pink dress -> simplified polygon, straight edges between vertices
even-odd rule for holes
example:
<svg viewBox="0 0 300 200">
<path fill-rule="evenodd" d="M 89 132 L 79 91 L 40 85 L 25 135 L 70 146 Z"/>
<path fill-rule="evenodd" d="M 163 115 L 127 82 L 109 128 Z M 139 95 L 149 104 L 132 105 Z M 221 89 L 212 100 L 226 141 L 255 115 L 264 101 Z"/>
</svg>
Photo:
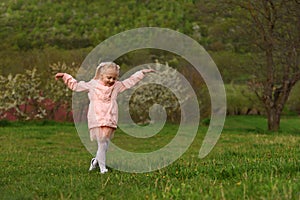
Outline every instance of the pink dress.
<svg viewBox="0 0 300 200">
<path fill-rule="evenodd" d="M 119 93 L 134 86 L 137 83 L 145 77 L 142 71 L 138 71 L 131 76 L 127 79 L 122 81 L 117 81 L 111 86 L 104 86 L 100 80 L 93 79 L 88 82 L 75 80 L 71 75 L 65 73 L 63 77 L 64 83 L 72 90 L 77 92 L 81 92 L 83 91 L 88 92 L 88 97 L 90 102 L 87 116 L 88 122 L 88 127 L 90 130 L 97 127 L 106 127 L 117 128 L 118 116 L 118 106 L 116 101 L 118 93 Z"/>
</svg>

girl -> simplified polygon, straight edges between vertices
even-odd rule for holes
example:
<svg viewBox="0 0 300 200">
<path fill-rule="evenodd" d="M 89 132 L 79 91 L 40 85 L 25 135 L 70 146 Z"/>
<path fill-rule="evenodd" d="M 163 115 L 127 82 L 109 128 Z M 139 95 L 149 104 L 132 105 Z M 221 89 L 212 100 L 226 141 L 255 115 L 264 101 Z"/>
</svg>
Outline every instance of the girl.
<svg viewBox="0 0 300 200">
<path fill-rule="evenodd" d="M 95 158 L 92 158 L 89 170 L 94 170 L 98 165 L 102 174 L 107 172 L 106 164 L 106 153 L 110 139 L 113 137 L 114 132 L 117 127 L 118 115 L 118 107 L 116 99 L 118 94 L 123 91 L 134 86 L 137 83 L 144 78 L 145 74 L 154 71 L 153 69 L 144 69 L 137 72 L 127 79 L 123 81 L 118 81 L 119 72 L 120 66 L 112 62 L 102 62 L 97 68 L 94 78 L 87 82 L 81 81 L 79 82 L 70 75 L 66 73 L 57 73 L 55 77 L 57 81 L 60 77 L 70 89 L 77 92 L 86 91 L 90 100 L 87 118 L 88 120 L 88 125 L 91 141 L 96 140 L 98 145 L 97 153 Z"/>
</svg>

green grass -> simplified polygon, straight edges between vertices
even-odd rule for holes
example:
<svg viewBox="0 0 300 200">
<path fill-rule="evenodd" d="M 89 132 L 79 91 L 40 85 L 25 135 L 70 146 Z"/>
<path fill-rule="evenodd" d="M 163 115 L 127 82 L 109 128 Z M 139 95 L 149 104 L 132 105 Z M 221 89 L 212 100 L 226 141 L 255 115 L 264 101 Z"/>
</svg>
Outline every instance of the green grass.
<svg viewBox="0 0 300 200">
<path fill-rule="evenodd" d="M 198 159 L 198 152 L 207 127 L 199 127 L 199 133 L 188 151 L 174 163 L 163 169 L 147 173 L 125 173 L 110 168 L 108 173 L 103 175 L 96 171 L 88 172 L 89 162 L 92 156 L 86 151 L 77 134 L 75 127 L 71 124 L 46 123 L 42 124 L 10 124 L 0 127 L 0 159 L 1 163 L 0 176 L 0 199 L 300 199 L 300 140 L 299 117 L 283 118 L 281 131 L 277 133 L 266 132 L 266 122 L 263 117 L 227 117 L 224 130 L 217 144 L 211 153 L 203 159 Z M 128 144 L 127 148 L 147 149 L 149 145 L 145 142 L 134 140 L 118 130 L 113 141 L 117 144 Z M 176 126 L 168 125 L 164 128 L 167 141 L 173 137 Z M 162 133 L 155 141 L 158 145 L 165 143 Z"/>
</svg>

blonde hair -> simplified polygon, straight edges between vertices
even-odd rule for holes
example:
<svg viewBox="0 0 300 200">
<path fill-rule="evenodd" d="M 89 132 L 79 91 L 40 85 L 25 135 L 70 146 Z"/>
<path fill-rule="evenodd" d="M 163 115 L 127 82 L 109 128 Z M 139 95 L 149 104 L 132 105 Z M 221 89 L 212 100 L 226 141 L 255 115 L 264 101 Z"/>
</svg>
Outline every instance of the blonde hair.
<svg viewBox="0 0 300 200">
<path fill-rule="evenodd" d="M 102 62 L 97 66 L 95 74 L 94 79 L 100 79 L 101 75 L 102 74 L 109 68 L 114 68 L 119 74 L 120 66 L 113 62 Z"/>
</svg>

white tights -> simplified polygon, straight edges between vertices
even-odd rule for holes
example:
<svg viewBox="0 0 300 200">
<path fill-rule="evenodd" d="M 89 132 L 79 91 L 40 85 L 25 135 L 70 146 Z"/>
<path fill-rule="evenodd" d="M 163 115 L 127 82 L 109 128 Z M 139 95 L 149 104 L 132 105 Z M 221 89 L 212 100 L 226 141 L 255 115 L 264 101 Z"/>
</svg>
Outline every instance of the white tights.
<svg viewBox="0 0 300 200">
<path fill-rule="evenodd" d="M 106 165 L 106 152 L 107 152 L 110 139 L 112 138 L 114 134 L 115 128 L 107 127 L 95 127 L 97 128 L 92 128 L 90 131 L 90 135 L 92 142 L 95 138 L 97 141 L 98 147 L 96 155 L 96 160 L 100 168 L 101 173 L 103 173 L 107 172 Z M 94 165 L 97 163 L 93 163 Z"/>
<path fill-rule="evenodd" d="M 101 171 L 107 170 L 106 167 L 106 154 L 108 147 L 109 143 L 109 139 L 107 138 L 101 138 L 103 139 L 98 139 L 97 141 L 98 145 L 98 149 L 96 155 L 96 160 L 98 161 L 98 165 L 99 165 Z"/>
</svg>

